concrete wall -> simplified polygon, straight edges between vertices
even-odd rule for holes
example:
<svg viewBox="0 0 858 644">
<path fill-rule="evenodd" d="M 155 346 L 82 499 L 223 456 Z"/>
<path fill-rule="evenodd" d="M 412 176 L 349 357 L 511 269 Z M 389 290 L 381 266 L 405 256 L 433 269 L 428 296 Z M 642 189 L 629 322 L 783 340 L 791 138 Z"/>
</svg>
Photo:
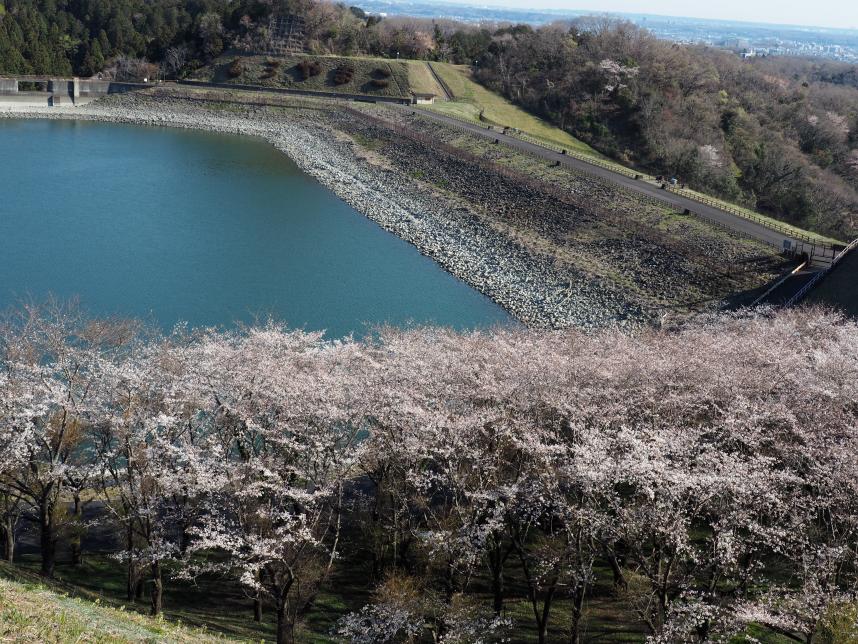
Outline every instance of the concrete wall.
<svg viewBox="0 0 858 644">
<path fill-rule="evenodd" d="M 85 80 L 77 80 L 78 88 L 78 96 L 104 95 L 110 93 L 111 81 Z"/>
<path fill-rule="evenodd" d="M 0 112 L 5 106 L 28 107 L 44 107 L 49 106 L 50 95 L 44 92 L 19 92 L 14 94 L 0 94 Z"/>
<path fill-rule="evenodd" d="M 62 79 L 53 79 L 48 82 L 48 91 L 57 94 L 63 94 L 70 97 L 70 91 L 72 88 L 72 84 L 70 81 Z"/>
<path fill-rule="evenodd" d="M 0 79 L 0 94 L 9 94 L 18 92 L 18 81 L 9 79 Z"/>
</svg>

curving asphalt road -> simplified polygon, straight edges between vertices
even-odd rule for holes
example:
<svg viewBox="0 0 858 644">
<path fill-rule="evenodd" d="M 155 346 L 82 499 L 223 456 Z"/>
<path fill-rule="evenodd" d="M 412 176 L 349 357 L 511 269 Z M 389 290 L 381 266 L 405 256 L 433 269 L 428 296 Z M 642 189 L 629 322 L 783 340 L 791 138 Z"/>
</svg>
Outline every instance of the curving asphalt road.
<svg viewBox="0 0 858 644">
<path fill-rule="evenodd" d="M 551 150 L 529 142 L 441 114 L 427 110 L 411 110 L 419 117 L 446 124 L 490 140 L 498 140 L 508 146 L 552 162 L 557 162 L 581 172 L 616 184 L 625 189 L 648 196 L 669 204 L 682 211 L 686 209 L 703 217 L 714 221 L 732 230 L 783 250 L 784 239 L 794 243 L 796 239 L 747 219 L 666 190 L 646 181 L 633 179 L 624 175 Z"/>
</svg>

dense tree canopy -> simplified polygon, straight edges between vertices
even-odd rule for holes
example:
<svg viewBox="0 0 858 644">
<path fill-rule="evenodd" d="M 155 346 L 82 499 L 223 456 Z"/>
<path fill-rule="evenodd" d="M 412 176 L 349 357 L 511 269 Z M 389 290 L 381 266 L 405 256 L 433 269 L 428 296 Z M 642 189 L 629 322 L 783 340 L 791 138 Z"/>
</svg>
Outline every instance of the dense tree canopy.
<svg viewBox="0 0 858 644">
<path fill-rule="evenodd" d="M 579 642 L 582 619 L 597 588 L 610 588 L 623 610 L 658 643 L 725 641 L 753 622 L 802 642 L 843 641 L 857 633 L 836 615 L 853 610 L 858 579 L 858 325 L 815 310 L 705 320 L 680 331 L 652 330 L 636 334 L 515 331 L 461 334 L 442 329 L 382 330 L 372 339 L 332 341 L 272 324 L 237 332 L 179 330 L 168 337 L 139 333 L 128 324 L 89 320 L 58 309 L 29 308 L 0 327 L 0 534 L 9 558 L 23 523 L 40 535 L 43 572 L 52 575 L 58 541 L 78 539 L 74 511 L 82 492 L 101 501 L 100 521 L 122 534 L 114 565 L 128 567 L 129 599 L 134 599 L 133 578 L 149 576 L 153 614 L 161 610 L 162 587 L 172 577 L 218 573 L 276 611 L 278 642 L 289 642 L 334 570 L 350 567 L 376 589 L 364 607 L 342 617 L 335 628 L 339 639 L 355 642 L 491 642 L 507 633 L 508 581 L 525 590 L 533 634 L 546 642 L 549 625 L 561 618 L 569 642 Z M 832 639 L 815 639 L 838 624 L 845 630 Z"/>
<path fill-rule="evenodd" d="M 535 30 L 524 28 L 496 31 L 480 65 L 479 79 L 524 106 L 548 118 L 613 157 L 677 177 L 695 187 L 735 200 L 796 223 L 851 239 L 858 234 L 858 91 L 851 83 L 855 75 L 841 65 L 788 59 L 742 60 L 731 52 L 702 47 L 682 46 L 662 40 L 629 23 L 600 18 Z"/>
</svg>

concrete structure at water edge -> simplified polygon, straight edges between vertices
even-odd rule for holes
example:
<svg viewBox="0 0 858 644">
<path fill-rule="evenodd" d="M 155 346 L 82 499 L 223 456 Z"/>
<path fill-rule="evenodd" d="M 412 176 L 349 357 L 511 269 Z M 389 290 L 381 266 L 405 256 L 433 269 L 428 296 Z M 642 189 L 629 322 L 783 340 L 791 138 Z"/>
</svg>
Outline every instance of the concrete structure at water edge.
<svg viewBox="0 0 858 644">
<path fill-rule="evenodd" d="M 53 106 L 85 104 L 100 97 L 110 94 L 127 92 L 152 86 L 147 83 L 129 83 L 95 79 L 65 78 L 55 78 L 43 76 L 8 76 L 0 78 L 0 102 L 22 103 Z"/>
</svg>

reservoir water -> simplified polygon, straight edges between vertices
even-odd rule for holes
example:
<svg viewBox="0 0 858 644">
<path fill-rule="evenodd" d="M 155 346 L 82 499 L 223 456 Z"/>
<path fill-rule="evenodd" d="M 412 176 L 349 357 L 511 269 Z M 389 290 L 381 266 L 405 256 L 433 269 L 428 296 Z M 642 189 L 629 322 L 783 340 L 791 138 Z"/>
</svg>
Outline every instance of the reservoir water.
<svg viewBox="0 0 858 644">
<path fill-rule="evenodd" d="M 331 337 L 364 332 L 369 325 L 387 322 L 398 325 L 432 323 L 464 329 L 485 327 L 510 321 L 506 313 L 487 298 L 451 276 L 410 245 L 364 218 L 267 143 L 249 138 L 190 131 L 85 122 L 0 120 L 0 308 L 11 306 L 23 298 L 78 297 L 86 310 L 97 315 L 133 316 L 152 320 L 166 329 L 183 320 L 193 325 L 228 325 L 271 315 L 293 326 L 313 330 L 326 329 Z"/>
</svg>

